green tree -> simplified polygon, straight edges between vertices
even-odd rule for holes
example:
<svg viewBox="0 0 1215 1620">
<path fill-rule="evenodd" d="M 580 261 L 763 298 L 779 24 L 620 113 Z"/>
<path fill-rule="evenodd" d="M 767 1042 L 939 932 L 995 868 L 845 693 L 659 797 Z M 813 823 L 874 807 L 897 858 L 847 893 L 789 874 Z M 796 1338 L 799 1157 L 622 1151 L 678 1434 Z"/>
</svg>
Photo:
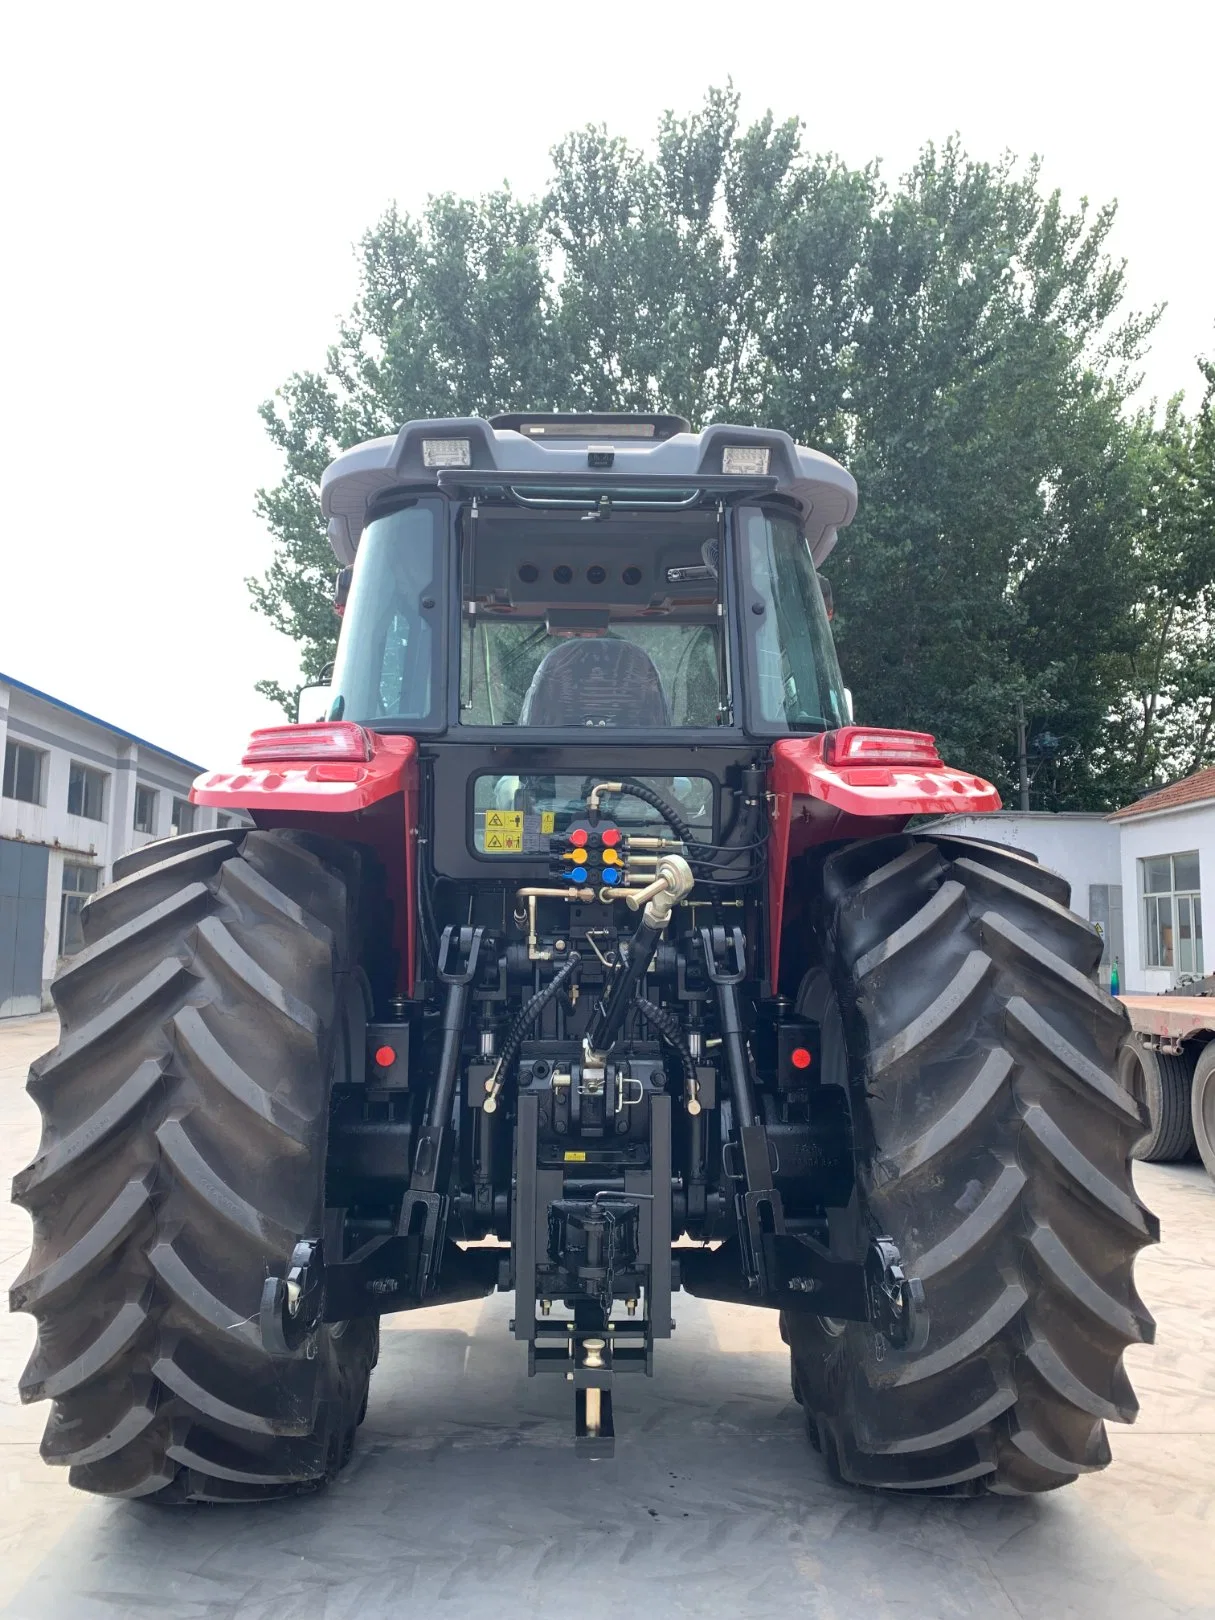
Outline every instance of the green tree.
<svg viewBox="0 0 1215 1620">
<path fill-rule="evenodd" d="M 597 127 L 573 133 L 554 150 L 552 178 L 542 198 L 525 204 L 503 190 L 476 200 L 436 197 L 417 220 L 390 209 L 362 241 L 360 295 L 321 373 L 293 376 L 263 413 L 287 466 L 283 483 L 259 497 L 278 546 L 271 571 L 252 586 L 258 606 L 299 642 L 308 678 L 332 656 L 334 624 L 326 601 L 333 568 L 314 495 L 321 468 L 337 449 L 416 417 L 525 408 L 676 410 L 693 421 L 769 422 L 844 459 L 861 484 L 861 510 L 826 567 L 835 585 L 841 654 L 862 718 L 935 730 L 952 759 L 1012 785 L 1017 698 L 1061 740 L 1057 760 L 1040 779 L 1044 796 L 1066 808 L 1112 804 L 1128 784 L 1128 692 L 1144 635 L 1146 515 L 1161 451 L 1149 426 L 1124 411 L 1153 318 L 1125 315 L 1122 267 L 1106 253 L 1114 208 L 1068 210 L 1041 186 L 1038 164 L 976 162 L 955 141 L 928 148 L 899 182 L 803 150 L 800 124 L 767 117 L 741 128 L 735 93 L 715 89 L 691 117 L 664 116 L 649 154 Z"/>
<path fill-rule="evenodd" d="M 1138 586 L 1133 614 L 1135 634 L 1120 664 L 1122 695 L 1111 725 L 1111 751 L 1120 766 L 1128 797 L 1145 787 L 1195 771 L 1215 759 L 1215 375 L 1215 364 L 1198 362 L 1207 388 L 1200 408 L 1192 420 L 1184 417 L 1180 399 L 1170 401 L 1162 426 L 1147 438 L 1143 474 L 1145 488 L 1132 551 Z"/>
<path fill-rule="evenodd" d="M 319 476 L 340 448 L 395 430 L 408 418 L 489 413 L 524 399 L 541 409 L 556 405 L 557 357 L 550 342 L 554 315 L 540 237 L 542 210 L 519 203 L 504 189 L 473 203 L 445 196 L 434 199 L 419 222 L 390 209 L 361 242 L 360 295 L 329 354 L 323 373 L 296 373 L 260 411 L 271 438 L 282 451 L 287 470 L 279 486 L 258 492 L 257 508 L 276 540 L 275 556 L 265 577 L 248 582 L 256 607 L 300 645 L 303 682 L 316 680 L 334 655 L 337 627 L 331 604 L 335 565 L 319 507 Z M 295 693 L 268 679 L 257 688 L 294 716 Z"/>
</svg>

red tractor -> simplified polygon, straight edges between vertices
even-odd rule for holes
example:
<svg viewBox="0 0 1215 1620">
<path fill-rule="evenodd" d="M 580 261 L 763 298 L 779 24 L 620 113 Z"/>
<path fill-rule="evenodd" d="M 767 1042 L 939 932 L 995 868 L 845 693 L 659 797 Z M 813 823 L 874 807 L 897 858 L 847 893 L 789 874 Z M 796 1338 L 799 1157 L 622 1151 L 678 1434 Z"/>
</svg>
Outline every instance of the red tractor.
<svg viewBox="0 0 1215 1620">
<path fill-rule="evenodd" d="M 854 725 L 817 569 L 855 510 L 855 484 L 844 468 L 777 431 L 689 424 L 673 416 L 514 416 L 418 422 L 341 455 L 321 483 L 345 613 L 324 720 L 255 732 L 239 768 L 200 777 L 195 802 L 245 812 L 254 825 L 198 832 L 128 854 L 83 914 L 86 945 L 55 981 L 62 1040 L 30 1073 L 44 1138 L 13 1194 L 34 1218 L 33 1254 L 11 1297 L 39 1323 L 22 1398 L 53 1401 L 42 1454 L 86 1491 L 172 1502 L 260 1499 L 316 1487 L 350 1457 L 377 1353 L 379 1316 L 510 1289 L 530 1371 L 562 1373 L 573 1388 L 575 1444 L 590 1455 L 612 1448 L 614 1375 L 650 1372 L 677 1292 L 776 1309 L 810 1438 L 840 1480 L 901 1490 L 1038 1492 L 1109 1462 L 1104 1420 L 1136 1415 L 1122 1352 L 1154 1329 L 1131 1281 L 1134 1255 L 1158 1230 L 1134 1192 L 1129 1159 L 1146 1121 L 1113 1072 L 1127 1016 L 1095 981 L 1101 942 L 1055 874 L 1005 847 L 916 827 L 914 817 L 997 808 L 992 786 L 941 761 L 931 735 Z"/>
</svg>

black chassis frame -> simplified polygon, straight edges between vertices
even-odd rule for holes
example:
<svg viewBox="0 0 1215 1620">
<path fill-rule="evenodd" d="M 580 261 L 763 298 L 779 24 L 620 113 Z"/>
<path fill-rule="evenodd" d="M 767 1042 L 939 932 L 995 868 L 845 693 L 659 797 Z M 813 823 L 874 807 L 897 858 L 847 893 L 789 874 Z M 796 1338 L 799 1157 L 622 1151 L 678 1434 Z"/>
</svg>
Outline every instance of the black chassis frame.
<svg viewBox="0 0 1215 1620">
<path fill-rule="evenodd" d="M 767 894 L 759 861 L 754 880 L 735 889 L 696 893 L 676 912 L 653 973 L 641 985 L 698 1024 L 697 1072 L 705 1107 L 695 1118 L 678 1109 L 657 1032 L 634 1019 L 610 1055 L 636 1096 L 645 1127 L 610 1175 L 579 1172 L 589 1149 L 554 1157 L 555 1084 L 579 1088 L 580 1039 L 591 1011 L 548 1006 L 522 1046 L 517 1083 L 493 1115 L 484 1106 L 495 1035 L 559 967 L 558 934 L 566 945 L 591 926 L 563 901 L 540 901 L 540 936 L 551 962 L 525 962 L 511 902 L 518 887 L 550 883 L 547 858 L 487 856 L 472 848 L 472 784 L 482 772 L 586 774 L 601 780 L 694 773 L 715 782 L 715 843 L 743 812 L 745 773 L 764 769 L 771 738 L 746 730 L 753 668 L 740 628 L 741 581 L 734 553 L 731 509 L 757 492 L 740 490 L 732 503 L 714 489 L 727 584 L 724 623 L 733 708 L 730 723 L 704 731 L 618 733 L 592 743 L 583 729 L 531 731 L 459 726 L 459 592 L 453 590 L 460 510 L 453 501 L 439 589 L 450 605 L 441 642 L 440 725 L 408 727 L 420 744 L 422 811 L 418 829 L 422 935 L 429 963 L 410 999 L 397 996 L 353 1033 L 371 1047 L 394 1032 L 408 1044 L 402 1083 L 376 1084 L 370 1055 L 359 1053 L 347 1072 L 369 1076 L 336 1099 L 330 1140 L 331 1178 L 324 1238 L 293 1257 L 295 1279 L 326 1320 L 391 1312 L 515 1289 L 514 1336 L 529 1346 L 529 1370 L 556 1360 L 575 1386 L 575 1437 L 591 1453 L 612 1448 L 611 1377 L 615 1367 L 653 1368 L 653 1342 L 671 1332 L 671 1294 L 681 1284 L 699 1295 L 871 1322 L 904 1347 L 927 1335 L 923 1296 L 889 1240 L 837 1215 L 854 1206 L 850 1112 L 837 1087 L 793 1087 L 778 1071 L 782 1025 L 797 1025 L 766 973 Z M 281 1294 L 268 1281 L 262 1328 L 271 1339 L 281 1330 Z M 627 941 L 636 919 L 615 903 L 601 925 Z M 720 1240 L 716 1248 L 672 1251 L 680 1233 Z M 829 1230 L 853 1229 L 851 1253 L 830 1250 Z M 460 822 L 437 807 L 460 805 Z M 611 972 L 595 987 L 606 1001 Z"/>
</svg>

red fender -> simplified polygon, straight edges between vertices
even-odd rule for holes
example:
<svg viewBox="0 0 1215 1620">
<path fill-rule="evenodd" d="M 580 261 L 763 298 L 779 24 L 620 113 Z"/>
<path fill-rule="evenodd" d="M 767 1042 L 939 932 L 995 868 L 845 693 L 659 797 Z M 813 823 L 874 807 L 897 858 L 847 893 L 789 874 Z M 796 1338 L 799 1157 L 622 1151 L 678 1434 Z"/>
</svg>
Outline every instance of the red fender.
<svg viewBox="0 0 1215 1620">
<path fill-rule="evenodd" d="M 403 968 L 401 990 L 411 995 L 415 981 L 418 807 L 419 785 L 416 741 L 409 736 L 377 734 L 347 722 L 266 728 L 252 734 L 239 771 L 204 773 L 192 784 L 190 802 L 249 813 L 259 828 L 296 827 L 372 847 L 385 868 L 390 896 L 404 893 L 405 906 L 393 905 L 395 942 Z"/>
<path fill-rule="evenodd" d="M 1000 809 L 1001 801 L 996 787 L 977 776 L 948 767 L 940 760 L 932 735 L 848 726 L 837 731 L 779 740 L 773 744 L 768 783 L 771 834 L 768 854 L 769 916 L 769 985 L 775 993 L 779 976 L 781 935 L 789 860 L 815 845 L 885 836 L 900 831 L 912 816 L 988 812 Z"/>
</svg>

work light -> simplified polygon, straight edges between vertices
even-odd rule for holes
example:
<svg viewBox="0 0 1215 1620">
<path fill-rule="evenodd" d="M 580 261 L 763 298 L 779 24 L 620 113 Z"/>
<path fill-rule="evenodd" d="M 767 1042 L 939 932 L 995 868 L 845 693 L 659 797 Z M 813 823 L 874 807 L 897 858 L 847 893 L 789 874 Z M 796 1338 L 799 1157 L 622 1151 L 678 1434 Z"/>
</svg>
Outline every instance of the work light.
<svg viewBox="0 0 1215 1620">
<path fill-rule="evenodd" d="M 768 473 L 770 458 L 770 447 L 762 445 L 739 445 L 723 447 L 723 473 L 732 475 L 763 476 Z"/>
<path fill-rule="evenodd" d="M 422 442 L 424 466 L 428 468 L 460 467 L 466 468 L 471 466 L 471 441 L 467 439 L 431 439 L 423 438 Z"/>
</svg>

